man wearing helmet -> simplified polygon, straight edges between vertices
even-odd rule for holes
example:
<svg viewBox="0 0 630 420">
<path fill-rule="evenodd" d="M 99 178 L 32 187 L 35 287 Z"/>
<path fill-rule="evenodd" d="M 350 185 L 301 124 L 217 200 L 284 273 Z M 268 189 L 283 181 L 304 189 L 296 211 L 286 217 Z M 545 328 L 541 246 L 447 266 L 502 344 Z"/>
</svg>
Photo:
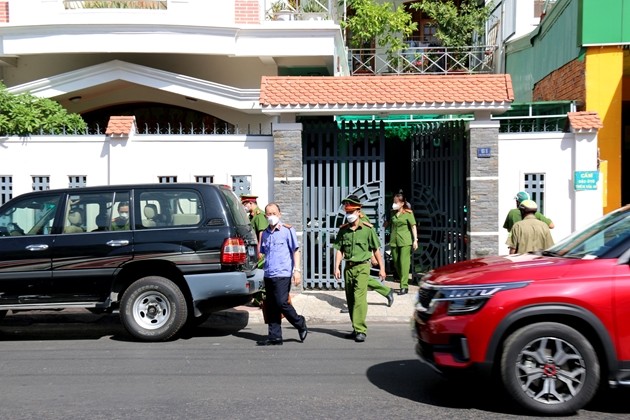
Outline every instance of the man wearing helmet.
<svg viewBox="0 0 630 420">
<path fill-rule="evenodd" d="M 506 217 L 503 227 L 510 233 L 515 223 L 522 220 L 521 212 L 519 207 L 522 202 L 526 200 L 530 200 L 530 197 L 528 193 L 524 191 L 520 191 L 522 192 L 518 192 L 514 198 L 516 201 L 516 208 L 511 209 Z M 542 221 L 546 223 L 552 230 L 555 226 L 551 219 L 547 218 L 540 212 L 536 211 L 534 215 L 537 219 Z"/>
<path fill-rule="evenodd" d="M 545 222 L 538 220 L 535 216 L 537 209 L 537 204 L 531 200 L 525 200 L 520 203 L 519 208 L 522 217 L 521 221 L 515 223 L 513 227 L 506 243 L 508 245 L 510 254 L 520 254 L 547 249 L 554 244 L 549 227 Z"/>
</svg>

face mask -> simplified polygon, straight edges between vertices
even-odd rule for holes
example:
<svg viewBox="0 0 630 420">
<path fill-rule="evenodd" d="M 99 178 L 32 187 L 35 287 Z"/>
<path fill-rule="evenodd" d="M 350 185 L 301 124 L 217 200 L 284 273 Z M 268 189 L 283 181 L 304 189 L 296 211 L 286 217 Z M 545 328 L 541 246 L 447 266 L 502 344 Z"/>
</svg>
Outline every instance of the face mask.
<svg viewBox="0 0 630 420">
<path fill-rule="evenodd" d="M 275 215 L 272 215 L 267 217 L 267 222 L 268 220 L 269 225 L 273 226 L 277 225 L 279 221 L 279 217 Z"/>
<path fill-rule="evenodd" d="M 124 219 L 128 219 L 129 215 L 129 213 L 123 212 L 121 214 L 120 212 L 120 217 Z"/>
<path fill-rule="evenodd" d="M 392 209 L 395 210 L 401 209 L 399 208 L 401 207 L 400 204 L 394 203 L 392 205 Z"/>
<path fill-rule="evenodd" d="M 358 214 L 354 213 L 351 213 L 346 215 L 346 219 L 347 219 L 349 223 L 354 223 L 358 218 L 359 217 Z"/>
</svg>

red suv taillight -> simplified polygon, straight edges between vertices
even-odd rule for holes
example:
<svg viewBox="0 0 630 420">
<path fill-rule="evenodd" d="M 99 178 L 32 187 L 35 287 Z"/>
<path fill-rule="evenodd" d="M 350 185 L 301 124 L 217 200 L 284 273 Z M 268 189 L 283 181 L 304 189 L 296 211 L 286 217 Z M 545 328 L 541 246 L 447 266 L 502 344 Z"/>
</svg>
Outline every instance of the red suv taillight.
<svg viewBox="0 0 630 420">
<path fill-rule="evenodd" d="M 244 241 L 240 238 L 227 238 L 224 242 L 222 247 L 221 254 L 221 263 L 225 265 L 239 265 L 247 263 L 247 252 Z"/>
</svg>

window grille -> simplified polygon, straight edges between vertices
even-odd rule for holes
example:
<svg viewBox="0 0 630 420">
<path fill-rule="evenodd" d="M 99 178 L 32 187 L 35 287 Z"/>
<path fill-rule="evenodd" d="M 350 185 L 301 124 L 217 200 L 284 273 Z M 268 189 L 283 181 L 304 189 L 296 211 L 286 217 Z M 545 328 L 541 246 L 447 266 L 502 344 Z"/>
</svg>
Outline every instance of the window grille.
<svg viewBox="0 0 630 420">
<path fill-rule="evenodd" d="M 195 178 L 197 183 L 212 184 L 214 181 L 214 177 L 211 175 L 207 175 L 203 176 L 196 176 Z"/>
<path fill-rule="evenodd" d="M 12 176 L 0 176 L 0 205 L 4 204 L 12 198 Z"/>
<path fill-rule="evenodd" d="M 531 199 L 537 203 L 538 207 L 540 213 L 544 214 L 545 200 L 545 173 L 524 173 L 524 190 L 529 194 Z"/>
<path fill-rule="evenodd" d="M 87 185 L 87 176 L 85 175 L 80 175 L 76 176 L 69 176 L 69 188 L 79 188 L 86 187 Z"/>
<path fill-rule="evenodd" d="M 239 196 L 243 194 L 251 194 L 251 183 L 252 179 L 251 175 L 232 175 L 232 187 L 234 192 Z"/>
<path fill-rule="evenodd" d="M 160 184 L 164 184 L 177 183 L 177 176 L 158 176 L 158 179 Z"/>
<path fill-rule="evenodd" d="M 32 176 L 32 187 L 33 191 L 38 191 L 49 190 L 50 188 L 50 176 Z"/>
</svg>

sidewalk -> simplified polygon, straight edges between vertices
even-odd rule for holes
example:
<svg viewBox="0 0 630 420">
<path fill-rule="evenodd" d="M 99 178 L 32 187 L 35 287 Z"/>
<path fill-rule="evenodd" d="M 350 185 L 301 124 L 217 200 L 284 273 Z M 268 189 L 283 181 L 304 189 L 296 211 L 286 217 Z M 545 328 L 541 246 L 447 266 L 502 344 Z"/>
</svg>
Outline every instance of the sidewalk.
<svg viewBox="0 0 630 420">
<path fill-rule="evenodd" d="M 350 323 L 349 313 L 340 313 L 341 309 L 347 309 L 345 294 L 345 290 L 325 290 L 305 290 L 291 295 L 292 303 L 299 315 L 303 315 L 308 323 L 314 324 L 337 323 Z M 387 299 L 376 292 L 370 290 L 367 297 L 368 303 L 367 323 L 409 323 L 412 316 L 418 286 L 409 285 L 409 293 L 401 296 L 395 294 L 399 287 L 397 282 L 384 281 L 386 285 L 394 289 L 394 302 L 391 307 L 387 307 Z M 226 310 L 213 315 L 211 322 L 219 322 L 230 323 L 235 321 L 243 323 L 243 317 L 247 314 L 247 324 L 264 324 L 262 309 L 252 306 L 240 306 Z"/>
</svg>

